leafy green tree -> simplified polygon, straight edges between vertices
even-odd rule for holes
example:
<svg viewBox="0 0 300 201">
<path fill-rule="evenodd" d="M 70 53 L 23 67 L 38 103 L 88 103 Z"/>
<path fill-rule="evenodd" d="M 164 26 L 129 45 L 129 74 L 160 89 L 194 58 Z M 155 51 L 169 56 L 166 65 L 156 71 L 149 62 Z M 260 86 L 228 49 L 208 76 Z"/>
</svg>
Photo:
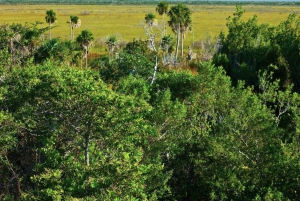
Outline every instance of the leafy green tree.
<svg viewBox="0 0 300 201">
<path fill-rule="evenodd" d="M 159 15 L 162 15 L 163 19 L 163 36 L 166 36 L 167 35 L 167 31 L 164 18 L 164 15 L 168 13 L 169 7 L 169 3 L 167 2 L 159 2 L 156 8 L 156 13 L 157 11 Z"/>
<path fill-rule="evenodd" d="M 102 79 L 108 83 L 113 84 L 113 86 L 117 87 L 119 85 L 119 81 L 131 75 L 138 78 L 142 78 L 146 80 L 150 77 L 151 77 L 153 70 L 153 63 L 146 58 L 145 56 L 141 55 L 130 54 L 125 52 L 120 52 L 118 58 L 100 68 L 100 74 Z"/>
<path fill-rule="evenodd" d="M 82 71 L 77 69 L 54 65 L 49 62 L 39 66 L 13 69 L 4 82 L 1 82 L 1 89 L 8 89 L 3 92 L 3 101 L 0 108 L 6 108 L 13 116 L 14 120 L 22 125 L 21 130 L 16 133 L 16 137 L 10 136 L 17 144 L 17 148 L 9 150 L 8 158 L 19 177 L 21 192 L 20 197 L 24 200 L 39 200 L 43 199 L 60 200 L 69 200 L 76 199 L 87 200 L 91 199 L 110 200 L 158 200 L 170 192 L 166 183 L 171 174 L 165 171 L 159 153 L 152 144 L 158 136 L 154 127 L 148 122 L 146 117 L 151 111 L 151 106 L 143 100 L 123 95 L 117 94 L 109 89 L 98 77 L 96 72 L 89 70 Z M 8 166 L 1 166 L 1 173 Z M 19 150 L 22 145 L 23 149 Z"/>
<path fill-rule="evenodd" d="M 280 53 L 277 59 L 275 64 L 280 69 L 273 75 L 277 78 L 280 78 L 280 85 L 286 87 L 292 81 L 295 90 L 299 93 L 300 91 L 300 85 L 299 74 L 300 76 L 299 67 L 299 58 L 298 54 L 299 50 L 299 37 L 300 29 L 299 25 L 300 21 L 299 15 L 298 17 L 296 13 L 293 13 L 288 16 L 287 20 L 280 23 L 275 29 L 275 35 L 271 36 L 272 38 L 273 51 L 279 51 Z"/>
<path fill-rule="evenodd" d="M 94 35 L 88 30 L 83 30 L 80 35 L 76 38 L 76 40 L 81 46 L 84 50 L 85 51 L 85 55 L 84 57 L 86 60 L 86 69 L 87 67 L 88 52 L 90 47 L 91 46 L 94 39 Z"/>
<path fill-rule="evenodd" d="M 278 67 L 274 71 L 274 79 L 280 79 L 280 88 L 287 88 L 292 82 L 298 91 L 298 79 L 294 76 L 298 74 L 298 57 L 293 53 L 298 51 L 298 46 L 299 26 L 297 26 L 299 20 L 295 14 L 290 15 L 287 20 L 281 23 L 277 27 L 266 24 L 259 24 L 257 15 L 246 21 L 243 20 L 244 11 L 241 7 L 237 7 L 237 9 L 233 16 L 227 19 L 228 34 L 226 36 L 222 31 L 220 35 L 220 47 L 218 52 L 214 58 L 215 64 L 224 66 L 227 73 L 232 79 L 235 86 L 238 82 L 238 80 L 244 80 L 248 86 L 254 86 L 258 90 L 258 79 L 257 75 L 260 70 L 264 71 L 268 69 L 270 65 L 274 65 Z"/>
<path fill-rule="evenodd" d="M 34 61 L 37 63 L 41 63 L 47 60 L 48 59 L 50 59 L 54 61 L 59 62 L 62 64 L 72 65 L 73 64 L 79 64 L 78 60 L 81 56 L 80 52 L 81 52 L 80 48 L 79 48 L 78 44 L 72 41 L 62 41 L 57 38 L 53 38 L 55 39 L 48 40 L 43 43 L 39 48 L 34 55 Z"/>
<path fill-rule="evenodd" d="M 174 173 L 168 182 L 173 193 L 168 200 L 250 200 L 277 199 L 281 200 L 294 199 L 296 195 L 295 190 L 299 185 L 296 178 L 286 173 L 284 166 L 291 170 L 297 169 L 299 164 L 294 157 L 288 154 L 297 153 L 293 151 L 298 142 L 293 140 L 298 135 L 292 122 L 298 122 L 300 116 L 291 111 L 297 111 L 298 95 L 287 92 L 282 92 L 276 87 L 267 88 L 274 84 L 265 84 L 266 92 L 264 102 L 258 94 L 253 93 L 251 88 L 244 88 L 242 83 L 236 88 L 232 88 L 230 78 L 226 76 L 225 71 L 209 63 L 197 64 L 199 74 L 194 76 L 183 73 L 168 72 L 169 76 L 163 75 L 158 76 L 155 88 L 151 90 L 153 94 L 163 93 L 162 89 L 168 88 L 170 100 L 184 102 L 184 112 L 180 110 L 180 122 L 174 119 L 174 123 L 171 127 L 167 127 L 169 121 L 164 121 L 164 114 L 170 117 L 167 112 L 157 112 L 152 121 L 165 122 L 162 126 L 162 133 L 171 138 L 163 138 L 168 143 L 160 145 L 166 150 L 164 157 L 166 168 Z M 279 103 L 279 111 L 284 112 L 279 119 L 290 122 L 278 125 L 275 114 L 265 104 L 272 100 Z M 281 180 L 285 176 L 292 185 L 286 189 L 286 180 Z M 275 100 L 271 94 L 273 90 L 280 94 Z M 287 124 L 290 130 L 285 132 L 286 128 L 280 127 Z M 178 105 L 170 111 L 174 112 L 180 107 Z M 290 114 L 292 118 L 291 120 L 283 116 Z M 286 135 L 292 131 L 293 137 Z M 156 101 L 154 107 L 159 106 Z M 282 141 L 289 142 L 282 145 Z M 163 103 L 168 103 L 165 98 Z M 163 108 L 168 108 L 165 104 Z M 159 124 L 155 124 L 159 128 Z"/>
<path fill-rule="evenodd" d="M 51 9 L 52 10 L 47 10 L 46 13 L 45 19 L 46 21 L 49 25 L 49 34 L 50 32 L 49 38 L 52 39 L 52 35 L 51 32 L 52 26 L 56 21 L 57 20 L 56 13 Z"/>
<path fill-rule="evenodd" d="M 122 79 L 127 77 L 131 75 L 137 78 L 142 78 L 146 80 L 150 80 L 153 73 L 153 67 L 154 65 L 152 61 L 156 56 L 156 53 L 152 51 L 147 47 L 148 43 L 147 41 L 138 40 L 134 40 L 126 44 L 122 51 L 120 51 L 117 58 L 113 60 L 109 60 L 108 58 L 102 57 L 96 60 L 95 66 L 99 69 L 101 77 L 106 83 L 113 84 L 114 87 L 118 87 L 119 83 Z"/>
<path fill-rule="evenodd" d="M 170 16 L 170 21 L 168 21 L 169 26 L 173 29 L 172 30 L 176 35 L 177 40 L 176 43 L 175 60 L 177 60 L 178 50 L 179 44 L 181 39 L 181 56 L 183 56 L 183 40 L 185 36 L 185 32 L 191 27 L 192 20 L 191 19 L 191 11 L 187 6 L 182 4 L 177 4 L 179 5 L 173 6 L 171 7 L 168 13 L 169 18 Z"/>
<path fill-rule="evenodd" d="M 25 25 L 18 24 L 14 24 L 10 25 L 7 24 L 0 26 L 1 33 L 0 40 L 2 45 L 1 48 L 1 52 L 3 49 L 4 53 L 7 49 L 11 56 L 3 59 L 3 63 L 7 64 L 6 66 L 11 68 L 14 66 L 22 65 L 34 55 L 40 46 L 42 42 L 42 37 L 41 37 L 44 32 L 48 30 L 48 28 L 38 28 L 39 22 L 34 23 L 25 23 Z"/>
<path fill-rule="evenodd" d="M 21 194 L 21 179 L 18 170 L 13 166 L 12 162 L 9 157 L 10 151 L 16 147 L 16 142 L 15 133 L 18 129 L 18 124 L 14 120 L 13 116 L 7 111 L 5 111 L 4 105 L 0 105 L 0 137 L 1 135 L 0 142 L 0 171 L 1 177 L 0 181 L 1 187 L 0 194 L 0 198 L 4 200 L 13 200 L 13 198 L 18 199 Z M 8 87 L 1 87 L 0 92 L 0 102 L 5 98 L 5 93 L 7 93 Z M 4 82 L 7 78 L 4 73 L 0 78 L 1 82 Z M 16 196 L 9 196 L 12 191 Z"/>
</svg>

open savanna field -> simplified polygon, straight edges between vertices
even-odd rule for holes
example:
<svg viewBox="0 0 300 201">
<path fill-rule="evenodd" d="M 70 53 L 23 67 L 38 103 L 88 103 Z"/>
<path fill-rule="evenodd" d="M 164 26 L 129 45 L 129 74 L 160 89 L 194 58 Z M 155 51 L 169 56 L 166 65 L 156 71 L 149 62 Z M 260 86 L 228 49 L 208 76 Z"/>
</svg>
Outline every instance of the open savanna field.
<svg viewBox="0 0 300 201">
<path fill-rule="evenodd" d="M 45 16 L 46 10 L 52 9 L 56 12 L 57 18 L 56 26 L 52 31 L 53 37 L 59 37 L 63 39 L 69 39 L 70 35 L 70 30 L 68 22 L 70 15 L 76 15 L 81 19 L 82 23 L 80 28 L 75 29 L 75 37 L 84 29 L 88 29 L 94 34 L 96 47 L 103 42 L 106 35 L 119 35 L 124 42 L 137 38 L 146 39 L 146 35 L 140 23 L 144 18 L 146 14 L 150 12 L 155 13 L 155 9 L 156 5 L 54 5 L 0 5 L 0 24 L 9 23 L 19 23 L 23 24 L 26 22 L 33 23 L 36 21 L 44 22 L 41 26 L 49 26 L 45 21 Z M 234 13 L 236 9 L 234 5 L 190 5 L 192 12 L 192 17 L 194 30 L 188 33 L 185 44 L 188 45 L 210 36 L 217 36 L 223 29 L 226 33 L 226 18 Z M 260 5 L 244 5 L 243 8 L 246 12 L 244 15 L 245 19 L 248 19 L 254 15 L 258 15 L 259 23 L 268 23 L 272 25 L 277 25 L 281 22 L 287 19 L 288 15 L 294 12 L 300 13 L 300 6 Z M 163 18 L 156 13 L 157 22 L 162 22 Z M 166 22 L 169 18 L 165 16 Z M 170 28 L 167 33 L 171 33 Z"/>
</svg>

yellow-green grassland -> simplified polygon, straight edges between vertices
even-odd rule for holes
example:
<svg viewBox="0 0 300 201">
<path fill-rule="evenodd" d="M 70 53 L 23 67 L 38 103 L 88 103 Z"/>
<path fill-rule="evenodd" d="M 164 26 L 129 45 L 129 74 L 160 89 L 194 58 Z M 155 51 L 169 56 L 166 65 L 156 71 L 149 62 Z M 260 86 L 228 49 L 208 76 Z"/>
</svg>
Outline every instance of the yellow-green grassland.
<svg viewBox="0 0 300 201">
<path fill-rule="evenodd" d="M 68 22 L 70 15 L 77 15 L 82 21 L 81 27 L 75 29 L 75 37 L 84 29 L 89 29 L 95 36 L 95 43 L 99 43 L 103 42 L 105 37 L 109 35 L 119 35 L 124 42 L 137 38 L 145 39 L 146 35 L 141 25 L 145 15 L 150 12 L 155 13 L 155 5 L 0 5 L 0 24 L 9 23 L 7 24 L 18 23 L 24 24 L 25 22 L 32 23 L 36 21 L 44 22 L 41 26 L 48 26 L 45 20 L 45 15 L 46 11 L 51 9 L 56 12 L 57 18 L 56 26 L 52 31 L 53 37 L 59 37 L 67 40 L 70 36 L 70 30 Z M 226 18 L 235 12 L 235 6 L 217 5 L 190 5 L 192 12 L 193 30 L 187 34 L 185 45 L 187 45 L 209 36 L 217 36 L 223 29 L 226 33 Z M 244 15 L 245 20 L 250 18 L 256 14 L 258 18 L 259 23 L 268 23 L 272 25 L 277 25 L 281 22 L 287 19 L 288 15 L 294 12 L 299 13 L 300 9 L 299 6 L 261 5 L 244 5 L 243 8 L 246 11 Z M 156 13 L 156 17 L 160 23 L 163 18 Z M 169 18 L 165 16 L 165 22 Z M 170 28 L 167 33 L 171 33 Z"/>
</svg>

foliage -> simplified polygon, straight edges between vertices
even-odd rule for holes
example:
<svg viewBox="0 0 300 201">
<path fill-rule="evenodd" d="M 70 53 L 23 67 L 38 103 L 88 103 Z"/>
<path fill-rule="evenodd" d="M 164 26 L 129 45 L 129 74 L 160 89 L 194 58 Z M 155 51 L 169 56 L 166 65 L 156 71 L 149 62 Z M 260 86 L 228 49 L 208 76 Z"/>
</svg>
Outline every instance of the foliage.
<svg viewBox="0 0 300 201">
<path fill-rule="evenodd" d="M 129 54 L 129 53 L 124 52 L 120 52 L 118 58 L 109 63 L 105 62 L 105 61 L 100 63 L 100 67 L 99 67 L 101 78 L 106 82 L 118 86 L 118 82 L 124 78 L 130 75 L 139 78 L 147 79 L 151 76 L 153 69 L 153 63 L 147 59 L 147 58 L 142 55 Z"/>
<path fill-rule="evenodd" d="M 80 45 L 86 49 L 88 49 L 88 48 L 91 44 L 94 39 L 94 35 L 88 30 L 83 30 L 79 36 L 78 34 L 78 38 L 77 36 L 76 40 Z"/>
<path fill-rule="evenodd" d="M 3 95 L 2 107 L 11 112 L 16 121 L 21 123 L 22 129 L 13 140 L 17 140 L 18 146 L 24 144 L 23 153 L 31 153 L 36 156 L 27 155 L 27 160 L 17 164 L 22 154 L 16 147 L 11 150 L 9 160 L 18 171 L 27 163 L 32 163 L 24 173 L 22 180 L 21 188 L 26 188 L 27 193 L 19 195 L 26 200 L 52 199 L 56 200 L 81 198 L 82 199 L 96 197 L 102 200 L 116 199 L 129 200 L 147 199 L 154 201 L 169 191 L 165 184 L 169 174 L 165 174 L 158 153 L 151 149 L 150 143 L 156 138 L 156 133 L 153 127 L 144 120 L 143 116 L 147 114 L 151 108 L 145 101 L 119 95 L 109 90 L 101 80 L 97 79 L 97 75 L 91 71 L 79 71 L 71 68 L 63 67 L 58 68 L 46 62 L 43 66 L 30 67 L 22 69 L 15 68 L 0 87 L 9 88 Z M 13 81 L 17 78 L 18 82 Z"/>
<path fill-rule="evenodd" d="M 51 26 L 51 24 L 55 23 L 56 19 L 57 21 L 56 14 L 51 8 L 51 10 L 47 10 L 46 12 L 46 16 L 45 19 L 47 23 Z"/>
<path fill-rule="evenodd" d="M 192 200 L 297 200 L 299 196 L 299 177 L 300 97 L 297 91 L 297 77 L 290 73 L 298 73 L 298 20 L 295 13 L 277 27 L 257 23 L 257 16 L 245 22 L 242 19 L 244 12 L 239 6 L 233 18 L 228 19 L 229 34 L 220 33 L 219 52 L 211 62 L 195 62 L 189 66 L 198 71 L 193 73 L 188 70 L 162 68 L 158 62 L 159 53 L 148 48 L 148 41 L 132 40 L 114 57 L 102 55 L 89 62 L 91 68 L 80 69 L 75 61 L 79 48 L 77 43 L 56 38 L 41 42 L 39 33 L 47 29 L 38 29 L 37 25 L 2 25 L 1 45 L 0 85 L 0 200 Z M 76 41 L 87 51 L 95 36 L 85 29 Z M 172 36 L 164 36 L 160 46 L 167 52 L 172 45 Z M 112 44 L 117 42 L 115 37 L 108 37 L 107 43 Z M 26 58 L 20 56 L 26 48 L 29 52 Z M 290 80 L 295 83 L 295 88 L 290 84 Z"/>
<path fill-rule="evenodd" d="M 116 35 L 110 35 L 106 37 L 105 42 L 106 43 L 108 47 L 109 55 L 112 59 L 113 58 L 113 54 L 116 54 L 118 49 L 119 49 L 119 43 L 121 42 L 120 39 L 121 41 L 120 37 L 119 37 Z"/>
<path fill-rule="evenodd" d="M 123 50 L 119 52 L 118 56 L 114 59 L 105 57 L 103 56 L 93 62 L 93 67 L 99 69 L 100 76 L 106 83 L 113 84 L 116 89 L 119 84 L 120 80 L 129 76 L 133 76 L 137 78 L 142 78 L 147 81 L 152 75 L 154 65 L 152 61 L 156 56 L 154 52 L 150 51 L 147 45 L 147 41 L 138 40 L 134 40 L 128 43 L 127 43 Z"/>
<path fill-rule="evenodd" d="M 160 13 L 158 14 L 161 15 L 167 14 L 169 7 L 169 6 L 168 2 L 159 2 L 156 8 L 156 12 Z"/>
<path fill-rule="evenodd" d="M 175 41 L 173 37 L 174 36 L 168 35 L 166 36 L 164 36 L 161 41 L 161 47 L 164 52 L 172 53 L 174 49 Z"/>
<path fill-rule="evenodd" d="M 1 45 L 0 50 L 6 56 L 2 58 L 2 62 L 6 67 L 10 67 L 17 65 L 21 65 L 23 64 L 34 55 L 40 46 L 42 42 L 42 35 L 48 28 L 38 28 L 39 22 L 37 22 L 33 24 L 26 23 L 25 25 L 18 24 L 14 24 L 10 25 L 6 24 L 0 26 L 0 32 L 2 33 L 0 37 L 0 41 Z"/>
<path fill-rule="evenodd" d="M 298 71 L 299 61 L 297 63 L 299 50 L 298 44 L 299 28 L 298 24 L 299 19 L 296 18 L 296 14 L 290 15 L 287 20 L 276 27 L 272 27 L 266 24 L 258 24 L 257 15 L 245 22 L 242 19 L 244 12 L 241 7 L 237 7 L 237 11 L 234 14 L 233 18 L 229 17 L 227 22 L 228 32 L 228 36 L 221 32 L 220 36 L 222 48 L 220 52 L 216 55 L 214 60 L 216 64 L 224 66 L 228 75 L 232 78 L 234 83 L 237 84 L 238 80 L 244 80 L 248 86 L 252 85 L 258 88 L 258 79 L 257 74 L 259 70 L 266 70 L 271 64 L 277 66 L 277 68 L 274 75 L 275 79 L 280 79 L 280 86 L 285 89 L 292 81 L 298 90 L 299 81 L 295 76 L 298 75 Z"/>
<path fill-rule="evenodd" d="M 51 58 L 54 61 L 60 62 L 63 64 L 75 64 L 79 62 L 75 60 L 79 58 L 81 54 L 79 52 L 80 50 L 77 44 L 71 41 L 62 41 L 57 38 L 53 38 L 55 39 L 48 40 L 43 43 L 39 48 L 35 54 L 34 57 L 34 61 L 37 63 L 41 63 Z"/>
<path fill-rule="evenodd" d="M 155 15 L 153 13 L 149 13 L 145 15 L 145 21 L 149 26 L 153 26 L 154 24 L 155 19 Z"/>
</svg>

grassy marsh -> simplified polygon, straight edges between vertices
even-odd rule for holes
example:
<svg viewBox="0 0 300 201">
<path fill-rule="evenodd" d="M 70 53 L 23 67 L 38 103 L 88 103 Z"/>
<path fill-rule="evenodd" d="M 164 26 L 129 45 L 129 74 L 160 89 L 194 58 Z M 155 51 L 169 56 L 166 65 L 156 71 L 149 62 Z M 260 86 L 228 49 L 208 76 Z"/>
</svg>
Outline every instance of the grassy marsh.
<svg viewBox="0 0 300 201">
<path fill-rule="evenodd" d="M 69 25 L 67 23 L 70 15 L 76 15 L 81 19 L 82 23 L 81 27 L 75 29 L 75 36 L 80 33 L 82 29 L 90 29 L 95 36 L 96 41 L 101 43 L 107 35 L 112 35 L 117 34 L 121 35 L 123 41 L 129 41 L 135 38 L 147 38 L 140 23 L 144 18 L 145 14 L 151 12 L 155 14 L 155 5 L 0 5 L 0 24 L 9 23 L 19 23 L 23 24 L 26 22 L 32 23 L 36 21 L 45 22 L 40 26 L 47 26 L 45 19 L 46 10 L 53 9 L 57 15 L 57 22 L 54 24 L 58 26 L 52 30 L 53 37 L 59 37 L 63 39 L 68 39 L 70 35 Z M 187 34 L 186 41 L 186 45 L 191 44 L 193 40 L 198 41 L 210 35 L 217 36 L 221 30 L 226 31 L 226 18 L 235 12 L 235 6 L 229 5 L 189 5 L 193 13 L 192 16 L 194 31 Z M 260 23 L 268 23 L 273 25 L 277 25 L 281 22 L 287 19 L 288 15 L 294 12 L 300 13 L 300 6 L 243 5 L 243 9 L 247 11 L 244 16 L 246 20 L 256 14 Z M 162 16 L 156 15 L 159 22 L 162 22 Z M 168 20 L 167 15 L 164 20 Z M 171 33 L 170 28 L 167 33 Z"/>
</svg>

